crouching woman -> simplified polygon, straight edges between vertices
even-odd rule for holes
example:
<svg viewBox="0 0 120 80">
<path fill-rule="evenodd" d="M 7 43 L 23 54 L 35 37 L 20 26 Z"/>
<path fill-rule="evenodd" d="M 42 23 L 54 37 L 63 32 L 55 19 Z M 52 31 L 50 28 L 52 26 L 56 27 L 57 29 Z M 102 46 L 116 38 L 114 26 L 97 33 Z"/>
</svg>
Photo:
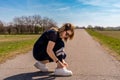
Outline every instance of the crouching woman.
<svg viewBox="0 0 120 80">
<path fill-rule="evenodd" d="M 65 23 L 61 28 L 55 29 L 51 29 L 44 32 L 35 43 L 33 49 L 33 56 L 37 61 L 34 66 L 44 72 L 48 71 L 48 66 L 47 68 L 46 63 L 53 62 L 54 62 L 58 65 L 57 66 L 54 72 L 55 75 L 68 76 L 72 75 L 72 71 L 68 70 L 67 68 L 68 64 L 65 62 L 66 54 L 64 50 L 65 46 L 64 42 L 65 42 L 70 39 L 71 40 L 73 38 L 74 34 L 74 26 L 70 23 Z"/>
</svg>

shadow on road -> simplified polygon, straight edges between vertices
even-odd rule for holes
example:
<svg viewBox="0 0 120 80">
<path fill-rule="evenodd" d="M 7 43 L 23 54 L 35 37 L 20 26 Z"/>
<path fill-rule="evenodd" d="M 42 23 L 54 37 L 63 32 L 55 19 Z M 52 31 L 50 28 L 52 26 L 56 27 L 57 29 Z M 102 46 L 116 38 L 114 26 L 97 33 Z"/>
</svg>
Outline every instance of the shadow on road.
<svg viewBox="0 0 120 80">
<path fill-rule="evenodd" d="M 24 73 L 11 76 L 4 79 L 2 80 L 54 80 L 55 78 L 54 73 L 53 75 L 53 71 L 46 72 L 42 72 L 38 71 L 38 72 Z"/>
</svg>

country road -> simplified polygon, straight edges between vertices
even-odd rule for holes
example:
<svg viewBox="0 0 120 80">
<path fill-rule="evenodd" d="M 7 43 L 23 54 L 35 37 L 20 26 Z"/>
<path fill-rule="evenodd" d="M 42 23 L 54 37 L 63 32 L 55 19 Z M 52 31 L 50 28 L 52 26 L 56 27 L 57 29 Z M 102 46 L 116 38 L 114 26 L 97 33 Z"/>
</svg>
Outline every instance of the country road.
<svg viewBox="0 0 120 80">
<path fill-rule="evenodd" d="M 102 48 L 100 44 L 93 39 L 84 29 L 78 29 L 76 30 L 75 31 L 75 36 L 73 40 L 66 43 L 66 48 L 65 50 L 67 54 L 67 58 L 66 61 L 67 61 L 69 65 L 69 69 L 73 71 L 73 76 L 69 77 L 57 77 L 53 75 L 54 67 L 55 69 L 56 65 L 55 63 L 47 64 L 47 67 L 48 65 L 50 71 L 45 73 L 43 73 L 36 69 L 33 65 L 35 62 L 35 61 L 32 56 L 32 51 L 31 51 L 26 54 L 18 55 L 17 57 L 2 64 L 0 64 L 0 80 L 120 80 L 120 62 L 118 61 L 106 51 Z"/>
</svg>

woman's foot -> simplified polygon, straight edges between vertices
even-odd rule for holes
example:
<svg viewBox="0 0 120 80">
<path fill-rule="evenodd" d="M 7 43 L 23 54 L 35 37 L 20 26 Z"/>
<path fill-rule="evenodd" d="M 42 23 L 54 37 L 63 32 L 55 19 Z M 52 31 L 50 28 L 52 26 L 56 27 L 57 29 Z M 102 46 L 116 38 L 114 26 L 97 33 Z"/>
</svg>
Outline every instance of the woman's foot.
<svg viewBox="0 0 120 80">
<path fill-rule="evenodd" d="M 56 68 L 54 72 L 55 75 L 58 76 L 72 76 L 73 72 L 72 74 L 72 71 L 71 71 L 66 68 Z"/>
<path fill-rule="evenodd" d="M 48 70 L 48 69 L 45 64 L 42 63 L 38 61 L 39 62 L 37 62 L 33 65 L 38 69 L 43 72 L 47 72 Z"/>
</svg>

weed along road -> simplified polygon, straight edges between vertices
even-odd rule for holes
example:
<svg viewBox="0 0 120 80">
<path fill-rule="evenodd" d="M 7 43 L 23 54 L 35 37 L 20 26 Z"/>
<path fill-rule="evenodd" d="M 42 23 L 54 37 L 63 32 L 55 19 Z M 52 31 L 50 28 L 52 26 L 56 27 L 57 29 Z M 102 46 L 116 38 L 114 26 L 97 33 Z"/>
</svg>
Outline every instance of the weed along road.
<svg viewBox="0 0 120 80">
<path fill-rule="evenodd" d="M 18 56 L 17 55 L 15 59 L 9 60 L 2 64 L 0 64 L 0 80 L 120 80 L 120 62 L 119 62 L 112 56 L 100 46 L 100 44 L 93 39 L 84 29 L 77 29 L 75 32 L 75 36 L 73 40 L 66 43 L 66 48 L 65 50 L 67 54 L 67 58 L 66 61 L 67 61 L 69 65 L 69 69 L 73 71 L 73 76 L 69 77 L 57 77 L 53 76 L 53 71 L 55 67 L 56 64 L 55 63 L 49 64 L 46 65 L 48 66 L 50 71 L 45 73 L 42 73 L 33 66 L 35 62 L 35 61 L 32 56 L 32 51 L 28 52 L 27 54 L 23 54 Z"/>
</svg>

